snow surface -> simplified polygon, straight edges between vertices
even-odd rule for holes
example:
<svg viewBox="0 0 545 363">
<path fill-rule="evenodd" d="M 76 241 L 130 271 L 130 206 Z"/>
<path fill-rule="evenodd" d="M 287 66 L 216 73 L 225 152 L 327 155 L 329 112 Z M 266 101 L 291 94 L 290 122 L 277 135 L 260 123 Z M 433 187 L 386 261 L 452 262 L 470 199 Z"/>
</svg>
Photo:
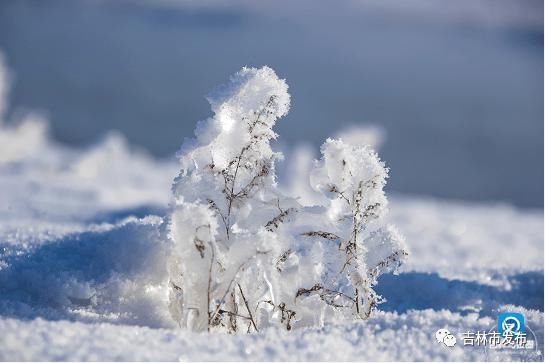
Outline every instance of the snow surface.
<svg viewBox="0 0 545 363">
<path fill-rule="evenodd" d="M 250 335 L 197 334 L 177 328 L 168 311 L 167 267 L 164 261 L 168 252 L 160 237 L 162 221 L 171 195 L 170 186 L 178 168 L 173 161 L 156 160 L 129 148 L 121 135 L 112 134 L 88 150 L 70 149 L 53 143 L 47 136 L 47 125 L 31 116 L 17 126 L 0 126 L 0 271 L 0 360 L 405 360 L 543 360 L 543 210 L 519 210 L 508 205 L 459 203 L 426 198 L 394 195 L 390 200 L 389 219 L 405 236 L 411 255 L 398 276 L 386 275 L 380 278 L 377 291 L 388 300 L 366 321 L 295 330 L 289 333 L 275 327 Z M 494 352 L 461 346 L 462 332 L 495 329 L 498 313 L 508 309 L 525 313 L 527 326 L 536 334 L 538 350 Z M 458 339 L 458 346 L 448 348 L 435 342 L 434 333 L 441 328 L 448 328 Z M 303 167 L 306 159 L 303 155 L 296 159 Z"/>
<path fill-rule="evenodd" d="M 95 176 L 82 176 L 72 171 L 56 171 L 54 161 L 42 167 L 32 167 L 26 164 L 0 164 L 0 260 L 0 359 L 6 360 L 382 360 L 485 360 L 485 349 L 449 348 L 434 343 L 434 331 L 446 327 L 459 337 L 467 330 L 487 330 L 495 327 L 497 314 L 504 305 L 513 304 L 515 310 L 524 312 L 529 326 L 538 336 L 538 347 L 543 348 L 543 211 L 522 211 L 509 206 L 445 202 L 433 199 L 398 196 L 391 198 L 390 219 L 406 237 L 412 255 L 398 276 L 386 275 L 379 282 L 377 289 L 387 300 L 369 320 L 345 325 L 329 325 L 322 329 L 307 329 L 286 333 L 275 328 L 250 336 L 237 336 L 198 334 L 176 329 L 168 313 L 166 287 L 161 284 L 167 272 L 155 226 L 160 223 L 170 192 L 168 187 L 177 169 L 167 163 L 160 172 L 147 160 L 129 153 L 130 162 L 112 170 L 108 163 L 100 163 Z M 98 149 L 81 151 L 48 149 L 43 158 L 81 160 L 90 160 Z M 498 352 L 494 359 L 515 360 L 521 352 Z M 127 187 L 133 178 L 142 182 L 139 188 Z M 542 359 L 529 354 L 525 359 Z M 117 200 L 109 195 L 127 196 Z"/>
</svg>

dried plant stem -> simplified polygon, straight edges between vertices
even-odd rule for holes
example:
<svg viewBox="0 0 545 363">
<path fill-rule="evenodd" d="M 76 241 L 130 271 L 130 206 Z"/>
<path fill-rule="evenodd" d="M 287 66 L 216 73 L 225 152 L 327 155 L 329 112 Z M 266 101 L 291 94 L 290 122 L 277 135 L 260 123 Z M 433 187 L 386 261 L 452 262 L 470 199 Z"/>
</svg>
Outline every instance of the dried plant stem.
<svg viewBox="0 0 545 363">
<path fill-rule="evenodd" d="M 208 321 L 208 331 L 210 331 L 210 324 L 211 318 L 210 311 L 211 295 L 212 291 L 211 290 L 212 276 L 212 272 L 213 266 L 215 259 L 215 250 L 212 245 L 212 243 L 210 243 L 211 251 L 211 258 L 209 270 L 207 289 L 207 301 Z"/>
<path fill-rule="evenodd" d="M 267 171 L 265 165 L 261 168 L 258 174 L 254 176 L 250 182 L 237 193 L 235 193 L 235 189 L 237 177 L 241 162 L 245 153 L 252 147 L 252 142 L 242 148 L 238 156 L 230 164 L 230 166 L 236 161 L 235 169 L 232 178 L 228 178 L 229 175 L 226 169 L 223 172 L 225 180 L 225 189 L 227 194 L 228 203 L 227 214 L 225 218 L 226 222 L 226 229 L 227 239 L 230 239 L 230 231 L 231 223 L 230 219 L 234 200 L 248 192 L 248 190 L 254 186 L 258 178 Z M 255 119 L 249 126 L 248 130 L 250 135 L 252 135 L 255 128 L 260 122 L 260 118 L 268 111 L 268 108 L 272 106 L 277 96 L 272 95 L 264 107 L 260 110 Z M 230 187 L 227 185 L 228 179 L 231 179 Z"/>
<path fill-rule="evenodd" d="M 218 303 L 216 308 L 212 315 L 210 316 L 209 321 L 209 325 L 217 315 L 219 313 L 221 306 L 225 300 L 225 299 L 227 295 L 231 290 L 231 288 L 238 274 L 238 272 L 254 257 L 250 257 L 249 259 L 239 265 L 239 266 L 235 272 L 232 279 L 230 281 L 227 288 L 222 296 L 219 303 Z"/>
<path fill-rule="evenodd" d="M 234 311 L 230 314 L 230 318 L 229 320 L 230 324 L 230 328 L 233 333 L 236 333 L 237 329 L 237 321 L 236 317 L 239 316 L 238 313 L 238 305 L 236 302 L 236 296 L 235 291 L 231 291 L 231 301 L 232 307 Z"/>
<path fill-rule="evenodd" d="M 242 297 L 249 315 L 249 317 L 253 326 L 256 331 L 259 331 L 256 324 L 249 307 L 247 299 L 246 299 L 241 287 L 240 284 L 237 284 L 240 292 L 241 296 Z"/>
</svg>

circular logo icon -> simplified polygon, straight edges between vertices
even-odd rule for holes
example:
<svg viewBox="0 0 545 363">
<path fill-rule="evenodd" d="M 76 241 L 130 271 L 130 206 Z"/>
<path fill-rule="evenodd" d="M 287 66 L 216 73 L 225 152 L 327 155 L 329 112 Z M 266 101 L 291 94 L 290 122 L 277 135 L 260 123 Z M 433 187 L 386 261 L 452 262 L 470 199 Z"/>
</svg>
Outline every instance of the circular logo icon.
<svg viewBox="0 0 545 363">
<path fill-rule="evenodd" d="M 507 335 L 509 334 L 513 335 L 519 333 L 521 329 L 521 323 L 517 318 L 513 316 L 509 316 L 503 320 L 502 325 L 503 331 L 503 335 Z"/>
</svg>

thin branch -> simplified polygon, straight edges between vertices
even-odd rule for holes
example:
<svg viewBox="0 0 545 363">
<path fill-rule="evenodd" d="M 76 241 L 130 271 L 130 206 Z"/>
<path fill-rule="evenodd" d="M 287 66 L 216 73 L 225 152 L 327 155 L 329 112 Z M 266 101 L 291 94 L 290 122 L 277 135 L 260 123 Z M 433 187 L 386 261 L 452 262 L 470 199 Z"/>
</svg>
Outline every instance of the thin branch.
<svg viewBox="0 0 545 363">
<path fill-rule="evenodd" d="M 229 282 L 228 286 L 216 308 L 209 320 L 209 323 L 214 319 L 220 309 L 221 305 L 224 302 L 227 295 L 231 289 L 231 287 L 237 276 L 239 272 L 245 264 L 246 264 L 254 257 L 250 257 L 249 259 L 239 265 L 239 266 L 235 272 L 232 279 Z"/>
<path fill-rule="evenodd" d="M 330 240 L 340 240 L 341 238 L 335 234 L 333 233 L 322 231 L 309 231 L 311 232 L 306 232 L 301 234 L 301 235 L 315 237 L 319 237 Z"/>
<path fill-rule="evenodd" d="M 280 213 L 271 220 L 270 221 L 266 223 L 265 227 L 268 231 L 272 232 L 277 229 L 287 216 L 291 213 L 296 211 L 296 209 L 294 208 L 289 208 L 283 211 L 280 207 L 279 201 L 278 199 L 277 205 L 280 212 Z"/>
<path fill-rule="evenodd" d="M 336 185 L 332 184 L 331 183 L 329 191 L 333 193 L 337 193 L 340 199 L 341 198 L 343 199 L 348 203 L 346 204 L 351 205 L 351 203 L 349 199 L 345 196 L 344 192 L 340 191 Z"/>
<path fill-rule="evenodd" d="M 391 265 L 396 263 L 400 264 L 402 258 L 408 256 L 408 253 L 404 250 L 398 250 L 393 253 L 381 261 L 374 267 L 369 269 L 368 271 L 368 275 L 373 278 L 377 276 L 381 269 L 390 267 Z"/>
<path fill-rule="evenodd" d="M 215 259 L 215 250 L 212 245 L 212 243 L 210 240 L 211 254 L 211 259 L 210 263 L 208 280 L 207 293 L 207 303 L 208 321 L 209 319 L 208 326 L 208 331 L 210 331 L 210 323 L 211 319 L 210 312 L 211 292 L 212 272 L 213 266 Z"/>
<path fill-rule="evenodd" d="M 331 295 L 343 297 L 353 302 L 355 302 L 354 298 L 339 291 L 334 290 L 323 287 L 323 285 L 319 284 L 315 284 L 314 286 L 308 289 L 302 288 L 298 289 L 296 295 L 296 299 L 301 296 L 308 296 L 315 292 L 318 293 L 322 300 L 330 305 L 334 305 L 333 303 L 329 303 L 329 300 L 326 298 Z M 336 307 L 342 307 L 342 305 L 336 305 Z"/>
<path fill-rule="evenodd" d="M 291 249 L 289 249 L 282 253 L 275 265 L 276 268 L 278 272 L 282 272 L 282 266 L 283 264 L 289 257 L 293 252 L 293 250 Z"/>
<path fill-rule="evenodd" d="M 247 195 L 256 184 L 259 178 L 269 173 L 269 167 L 264 164 L 258 174 L 252 178 L 250 182 L 237 193 L 235 193 L 236 180 L 243 156 L 252 146 L 252 142 L 249 144 L 245 145 L 241 150 L 238 156 L 228 164 L 229 168 L 235 165 L 235 169 L 233 175 L 229 174 L 225 168 L 222 172 L 224 177 L 225 191 L 226 197 L 228 201 L 227 214 L 225 218 L 225 222 L 227 233 L 227 239 L 230 239 L 229 232 L 231 224 L 230 219 L 234 200 L 244 195 Z M 266 111 L 269 115 L 272 112 L 268 109 L 273 105 L 277 97 L 276 95 L 271 95 L 267 103 L 259 112 L 254 122 L 250 124 L 248 131 L 251 136 L 256 126 L 261 122 L 260 119 Z"/>
<path fill-rule="evenodd" d="M 247 316 L 241 315 L 237 313 L 232 312 L 227 310 L 220 309 L 218 312 L 218 314 L 226 314 L 230 316 L 239 317 L 245 319 L 251 319 Z"/>
<path fill-rule="evenodd" d="M 237 284 L 242 297 L 249 315 L 249 317 L 256 331 L 259 331 L 256 324 L 249 307 L 247 299 L 246 299 L 241 287 L 240 284 Z"/>
<path fill-rule="evenodd" d="M 221 212 L 219 208 L 215 202 L 211 199 L 207 199 L 207 201 L 210 207 L 211 208 L 219 215 L 222 221 L 226 231 L 227 239 L 229 239 L 229 228 L 225 217 Z"/>
</svg>

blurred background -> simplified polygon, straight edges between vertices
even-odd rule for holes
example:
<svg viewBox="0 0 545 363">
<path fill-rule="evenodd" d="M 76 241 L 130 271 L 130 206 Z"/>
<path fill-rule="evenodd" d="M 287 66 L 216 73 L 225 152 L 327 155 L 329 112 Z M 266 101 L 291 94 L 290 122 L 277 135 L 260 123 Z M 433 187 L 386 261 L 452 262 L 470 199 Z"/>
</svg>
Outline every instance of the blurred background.
<svg viewBox="0 0 545 363">
<path fill-rule="evenodd" d="M 27 109 L 39 110 L 49 119 L 52 136 L 61 143 L 86 147 L 112 129 L 121 131 L 133 145 L 139 145 L 158 157 L 171 157 L 185 137 L 191 137 L 196 122 L 211 115 L 205 95 L 243 66 L 270 66 L 289 83 L 293 106 L 289 115 L 278 123 L 279 145 L 287 150 L 301 144 L 313 145 L 316 155 L 323 140 L 338 131 L 371 124 L 385 137 L 379 153 L 391 169 L 390 191 L 462 200 L 507 202 L 521 207 L 543 208 L 543 0 L 371 1 L 276 1 L 272 2 L 163 0 L 159 1 L 117 0 L 48 1 L 6 0 L 0 2 L 0 48 L 12 73 L 8 118 L 14 120 Z"/>
</svg>

